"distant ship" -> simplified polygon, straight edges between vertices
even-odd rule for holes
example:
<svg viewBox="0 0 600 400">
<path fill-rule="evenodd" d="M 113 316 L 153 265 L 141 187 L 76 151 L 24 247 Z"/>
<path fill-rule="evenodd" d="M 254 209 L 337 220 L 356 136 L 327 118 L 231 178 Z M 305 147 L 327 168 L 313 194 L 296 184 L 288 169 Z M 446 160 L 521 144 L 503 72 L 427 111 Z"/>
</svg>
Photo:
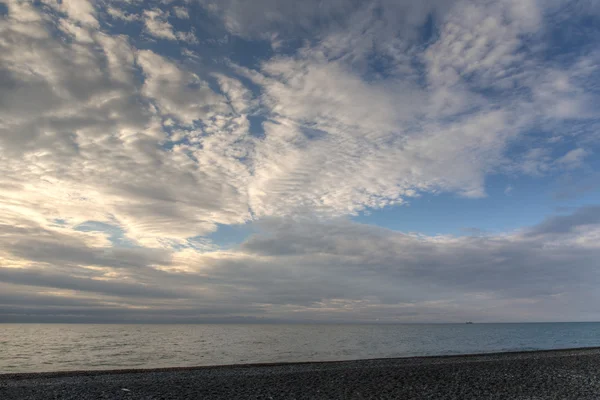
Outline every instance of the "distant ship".
<svg viewBox="0 0 600 400">
<path fill-rule="evenodd" d="M 466 324 L 473 324 L 473 322 L 471 321 L 467 321 Z"/>
</svg>

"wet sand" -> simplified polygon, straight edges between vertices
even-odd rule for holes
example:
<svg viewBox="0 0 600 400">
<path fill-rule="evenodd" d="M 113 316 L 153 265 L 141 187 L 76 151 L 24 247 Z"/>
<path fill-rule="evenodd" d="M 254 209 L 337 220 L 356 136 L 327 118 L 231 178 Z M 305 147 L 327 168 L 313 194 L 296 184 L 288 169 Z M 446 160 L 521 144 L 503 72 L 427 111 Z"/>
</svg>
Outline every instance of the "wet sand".
<svg viewBox="0 0 600 400">
<path fill-rule="evenodd" d="M 248 399 L 566 399 L 600 399 L 600 348 L 458 356 L 404 358 L 312 363 L 264 364 L 143 370 L 89 371 L 0 375 L 0 399 Z"/>
</svg>

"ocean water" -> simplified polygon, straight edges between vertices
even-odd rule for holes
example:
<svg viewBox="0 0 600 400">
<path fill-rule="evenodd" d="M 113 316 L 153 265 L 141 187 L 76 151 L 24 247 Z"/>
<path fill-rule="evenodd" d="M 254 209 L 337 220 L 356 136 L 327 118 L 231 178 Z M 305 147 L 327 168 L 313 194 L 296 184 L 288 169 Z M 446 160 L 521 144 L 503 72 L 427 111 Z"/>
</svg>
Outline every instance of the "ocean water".
<svg viewBox="0 0 600 400">
<path fill-rule="evenodd" d="M 600 346 L 600 323 L 531 323 L 527 324 L 431 324 L 375 325 L 194 325 L 27 324 L 0 324 L 0 373 L 104 369 L 141 368 L 234 364 L 239 363 L 344 360 L 371 358 L 458 354 Z"/>
</svg>

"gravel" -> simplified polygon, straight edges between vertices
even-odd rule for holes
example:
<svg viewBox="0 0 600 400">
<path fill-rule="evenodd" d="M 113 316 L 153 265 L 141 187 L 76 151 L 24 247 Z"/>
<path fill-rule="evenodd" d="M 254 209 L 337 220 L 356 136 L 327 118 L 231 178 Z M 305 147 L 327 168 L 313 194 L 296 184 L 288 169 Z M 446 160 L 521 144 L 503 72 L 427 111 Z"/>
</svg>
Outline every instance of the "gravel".
<svg viewBox="0 0 600 400">
<path fill-rule="evenodd" d="M 238 399 L 516 399 L 600 399 L 600 348 L 457 356 L 404 358 L 312 363 L 265 364 L 143 370 L 86 371 L 27 374 L 0 374 L 0 399 Z"/>
</svg>

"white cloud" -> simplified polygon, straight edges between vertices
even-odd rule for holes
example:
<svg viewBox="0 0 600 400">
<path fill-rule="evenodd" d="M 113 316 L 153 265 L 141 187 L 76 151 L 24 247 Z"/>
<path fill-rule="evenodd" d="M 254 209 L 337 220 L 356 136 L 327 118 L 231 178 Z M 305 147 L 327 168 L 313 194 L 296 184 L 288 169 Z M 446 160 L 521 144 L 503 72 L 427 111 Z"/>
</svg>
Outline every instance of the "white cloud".
<svg viewBox="0 0 600 400">
<path fill-rule="evenodd" d="M 42 17 L 35 7 L 31 4 L 27 2 L 24 2 L 13 0 L 6 2 L 8 8 L 9 14 L 11 19 L 18 22 L 39 22 L 42 18 Z"/>
<path fill-rule="evenodd" d="M 136 21 L 141 19 L 141 15 L 127 13 L 120 9 L 115 7 L 109 6 L 106 10 L 109 15 L 113 18 L 122 20 L 127 21 Z"/>
<path fill-rule="evenodd" d="M 525 173 L 534 176 L 539 176 L 562 170 L 570 170 L 582 167 L 585 159 L 590 153 L 583 148 L 579 148 L 571 150 L 559 157 L 553 157 L 549 148 L 538 148 L 529 149 L 519 164 L 519 168 Z"/>
<path fill-rule="evenodd" d="M 182 6 L 177 6 L 173 8 L 173 11 L 176 16 L 181 19 L 189 19 L 189 14 L 187 8 L 186 8 Z"/>
<path fill-rule="evenodd" d="M 57 10 L 64 13 L 72 20 L 86 26 L 97 28 L 99 25 L 96 15 L 96 11 L 90 0 L 65 0 L 61 1 L 53 0 L 44 0 L 43 2 Z"/>
<path fill-rule="evenodd" d="M 162 113 L 173 115 L 185 124 L 192 124 L 193 120 L 201 119 L 211 113 L 213 107 L 219 107 L 223 102 L 223 98 L 212 91 L 206 82 L 201 80 L 196 74 L 182 70 L 170 61 L 149 50 L 139 51 L 137 61 L 141 67 L 146 77 L 142 91 L 146 96 L 155 100 Z"/>
<path fill-rule="evenodd" d="M 552 168 L 553 158 L 541 159 L 542 154 L 551 154 L 550 149 L 539 149 L 539 157 L 532 153 L 519 160 L 507 160 L 504 153 L 509 144 L 521 139 L 540 120 L 567 118 L 589 118 L 590 114 L 579 112 L 581 104 L 591 104 L 580 86 L 549 95 L 555 105 L 549 108 L 546 98 L 537 94 L 547 82 L 553 82 L 550 73 L 584 77 L 591 72 L 580 73 L 579 64 L 559 71 L 552 67 L 544 73 L 545 67 L 537 59 L 537 49 L 527 49 L 522 42 L 526 35 L 535 35 L 541 24 L 541 12 L 532 1 L 525 4 L 507 1 L 494 3 L 460 2 L 440 16 L 441 31 L 437 39 L 424 53 L 411 55 L 423 59 L 427 81 L 424 87 L 411 59 L 396 58 L 386 71 L 390 76 L 364 80 L 365 70 L 358 60 L 373 46 L 362 48 L 335 31 L 314 46 L 307 46 L 292 57 L 277 57 L 263 64 L 260 74 L 241 70 L 263 88 L 262 101 L 274 123 L 265 125 L 266 139 L 257 144 L 256 178 L 251 189 L 252 208 L 257 215 L 279 215 L 310 210 L 332 215 L 352 213 L 367 207 L 378 207 L 401 202 L 416 191 L 455 191 L 469 197 L 485 196 L 485 175 L 494 170 L 513 170 L 515 166 L 529 174 L 541 174 Z M 360 11 L 361 32 L 374 21 Z M 556 115 L 554 110 L 570 103 L 574 113 Z M 409 44 L 389 42 L 389 47 L 409 49 L 408 54 L 415 51 Z M 480 95 L 485 90 L 502 92 L 488 96 Z"/>
<path fill-rule="evenodd" d="M 324 60 L 315 60 L 309 55 L 306 60 L 300 59 L 276 59 L 265 64 L 262 71 L 271 78 L 265 86 L 266 101 L 274 114 L 295 120 L 304 125 L 314 124 L 321 128 L 346 131 L 338 133 L 351 135 L 353 131 L 359 134 L 384 135 L 399 129 L 400 122 L 415 115 L 423 105 L 425 99 L 423 93 L 410 82 L 393 81 L 371 84 L 365 82 L 342 65 Z"/>
<path fill-rule="evenodd" d="M 177 32 L 176 35 L 178 40 L 189 43 L 190 44 L 198 44 L 199 42 L 193 31 L 189 31 L 191 32 Z"/>
<path fill-rule="evenodd" d="M 556 160 L 556 164 L 568 169 L 576 168 L 581 166 L 585 158 L 589 154 L 586 150 L 581 148 L 571 150 Z"/>
<path fill-rule="evenodd" d="M 232 33 L 249 37 L 263 34 L 277 29 L 297 31 L 298 28 L 310 29 L 318 22 L 327 23 L 332 17 L 346 15 L 350 10 L 358 8 L 350 1 L 340 0 L 324 2 L 312 0 L 299 3 L 290 1 L 262 0 L 252 4 L 238 0 L 215 1 L 211 0 L 201 0 L 200 3 L 209 11 L 220 17 Z"/>
<path fill-rule="evenodd" d="M 107 14 L 89 2 L 48 2 L 50 9 L 12 0 L 0 25 L 0 230 L 2 265 L 24 270 L 2 272 L 12 294 L 54 288 L 92 293 L 83 301 L 134 304 L 142 297 L 165 299 L 173 310 L 220 304 L 231 313 L 286 315 L 293 311 L 304 317 L 365 316 L 367 309 L 382 317 L 420 309 L 423 315 L 484 316 L 483 308 L 495 310 L 488 318 L 503 316 L 502 307 L 520 299 L 548 317 L 579 302 L 598 300 L 592 290 L 576 291 L 581 282 L 597 285 L 592 267 L 597 256 L 598 224 L 580 222 L 597 214 L 593 209 L 575 215 L 575 221 L 555 219 L 528 232 L 487 237 L 418 237 L 332 219 L 408 201 L 425 192 L 452 192 L 468 197 L 485 197 L 486 177 L 491 173 L 550 174 L 583 166 L 595 149 L 590 122 L 597 118 L 591 80 L 597 73 L 595 52 L 586 52 L 565 62 L 546 62 L 543 38 L 546 17 L 536 2 L 499 1 L 495 2 L 381 2 L 370 4 L 327 3 L 315 15 L 314 3 L 263 2 L 273 10 L 234 1 L 211 5 L 233 34 L 273 41 L 281 54 L 248 67 L 236 65 L 206 51 L 178 60 L 164 55 L 154 41 L 102 31 L 98 19 Z M 131 14 L 109 4 L 108 15 L 129 21 L 143 15 L 144 28 L 152 37 L 190 42 L 202 47 L 193 32 L 175 32 L 166 11 L 154 8 Z M 208 239 L 193 239 L 214 232 L 220 224 L 241 224 L 251 220 L 262 220 L 261 231 L 231 251 L 217 250 Z M 107 231 L 81 231 L 76 228 L 90 221 L 102 222 L 120 233 L 118 240 Z M 420 29 L 430 18 L 438 29 L 424 43 Z M 309 38 L 297 52 L 286 48 L 293 37 Z M 570 274 L 565 265 L 577 265 L 582 275 Z M 571 303 L 557 303 L 554 296 L 562 292 Z M 138 247 L 125 250 L 119 240 Z M 475 305 L 472 295 L 488 300 Z M 549 137 L 537 140 L 531 132 Z"/>
<path fill-rule="evenodd" d="M 539 29 L 541 14 L 534 4 L 508 3 L 457 3 L 440 11 L 438 2 L 409 9 L 404 25 L 419 25 L 433 6 L 441 30 L 438 38 L 422 53 L 408 39 L 383 41 L 388 46 L 376 49 L 392 57 L 385 74 L 370 76 L 363 62 L 367 47 L 355 48 L 339 34 L 348 27 L 331 28 L 319 43 L 305 46 L 293 55 L 265 60 L 256 71 L 233 66 L 234 70 L 252 80 L 261 90 L 260 97 L 227 73 L 203 73 L 202 61 L 184 66 L 151 50 L 136 50 L 126 36 L 115 36 L 73 23 L 71 17 L 56 20 L 77 43 L 65 43 L 48 35 L 44 22 L 26 23 L 40 18 L 37 10 L 11 4 L 3 59 L 14 85 L 4 103 L 3 148 L 21 156 L 4 163 L 13 167 L 24 161 L 43 160 L 43 169 L 28 176 L 51 174 L 53 185 L 85 188 L 105 200 L 90 213 L 100 220 L 114 217 L 132 239 L 155 241 L 160 238 L 179 241 L 215 229 L 216 223 L 243 222 L 250 218 L 315 213 L 325 217 L 353 214 L 366 208 L 400 204 L 422 192 L 452 191 L 468 197 L 485 196 L 485 175 L 496 170 L 520 171 L 536 175 L 583 161 L 583 153 L 569 154 L 558 160 L 550 149 L 541 147 L 523 155 L 506 156 L 507 145 L 520 139 L 539 120 L 550 120 L 549 102 L 568 102 L 583 93 L 583 82 L 594 69 L 587 57 L 562 70 L 554 66 L 537 78 L 516 65 L 525 60 L 541 68 L 535 57 L 521 49 L 522 36 Z M 342 8 L 378 38 L 387 36 L 394 25 L 391 15 L 379 26 L 373 8 L 360 7 L 355 13 Z M 479 91 L 506 87 L 508 81 L 534 96 L 503 94 L 482 97 Z M 263 117 L 264 137 L 250 135 L 249 113 Z M 160 9 L 145 10 L 146 23 L 165 21 L 168 14 Z M 76 219 L 81 221 L 89 204 L 78 199 Z M 67 208 L 45 210 L 44 215 L 68 215 Z M 110 164 L 101 161 L 111 147 L 115 160 Z M 422 75 L 412 64 L 415 59 L 423 61 Z M 221 93 L 210 87 L 209 79 L 217 79 Z M 59 165 L 70 165 L 68 173 L 56 174 Z M 399 48 L 405 48 L 412 58 L 399 57 Z M 569 114 L 569 118 L 589 118 L 586 114 Z M 163 37 L 177 34 L 169 27 Z M 75 173 L 86 162 L 85 174 Z M 118 180 L 109 176 L 119 170 Z M 388 4 L 389 11 L 399 10 Z"/>
<path fill-rule="evenodd" d="M 173 29 L 173 26 L 167 21 L 168 13 L 161 10 L 161 9 L 156 8 L 151 10 L 144 10 L 144 21 L 145 27 L 148 33 L 153 36 L 158 38 L 170 40 L 175 40 L 177 39 Z"/>
<path fill-rule="evenodd" d="M 71 227 L 88 220 L 102 221 L 120 225 L 131 240 L 158 246 L 171 240 L 185 243 L 185 238 L 209 232 L 219 223 L 242 222 L 249 217 L 243 185 L 248 173 L 246 167 L 237 160 L 242 144 L 227 145 L 235 129 L 244 134 L 244 120 L 228 120 L 219 125 L 230 129 L 205 140 L 202 131 L 192 129 L 182 130 L 189 139 L 188 144 L 175 145 L 171 150 L 161 147 L 167 137 L 161 122 L 161 113 L 180 119 L 182 123 L 191 124 L 195 119 L 207 118 L 205 129 L 212 129 L 219 112 L 232 113 L 223 98 L 212 91 L 196 75 L 149 51 L 137 54 L 125 36 L 112 36 L 92 30 L 87 31 L 92 42 L 65 42 L 48 34 L 43 19 L 36 22 L 34 9 L 30 10 L 26 21 L 21 7 L 14 19 L 11 7 L 8 22 L 1 27 L 4 31 L 1 56 L 4 81 L 0 129 L 2 133 L 0 140 L 3 195 L 1 199 L 7 218 L 28 218 L 46 227 L 56 219 L 64 219 Z M 136 62 L 146 75 L 145 83 L 139 87 Z M 158 109 L 145 105 L 149 101 L 155 102 Z M 30 31 L 47 32 L 31 36 Z M 27 24 L 27 33 L 20 28 Z"/>
</svg>

